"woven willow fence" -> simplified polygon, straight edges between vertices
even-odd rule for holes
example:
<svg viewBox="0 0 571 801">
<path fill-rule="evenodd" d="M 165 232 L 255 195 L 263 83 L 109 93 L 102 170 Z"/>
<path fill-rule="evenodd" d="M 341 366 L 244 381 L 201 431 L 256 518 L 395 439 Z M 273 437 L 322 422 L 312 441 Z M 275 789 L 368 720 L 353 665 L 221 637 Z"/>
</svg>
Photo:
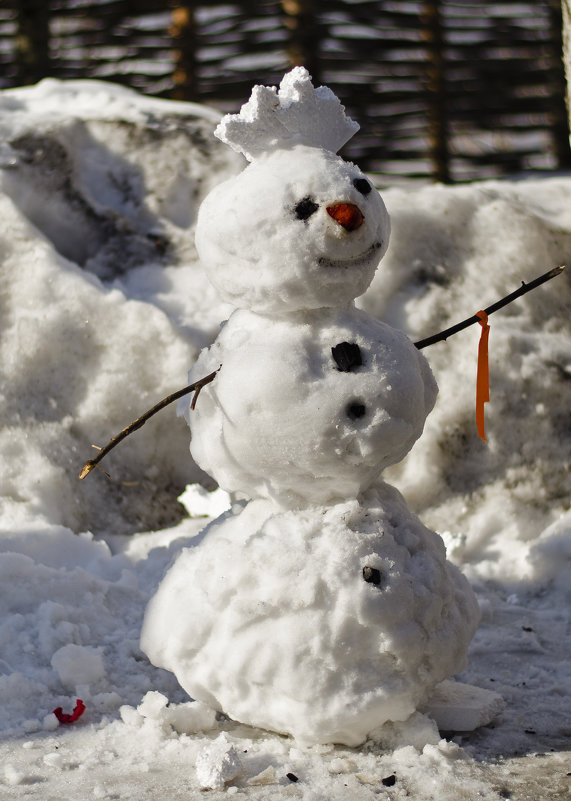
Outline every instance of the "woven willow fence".
<svg viewBox="0 0 571 801">
<path fill-rule="evenodd" d="M 49 76 L 66 79 L 90 77 L 124 83 L 149 94 L 203 102 L 225 110 L 236 110 L 248 96 L 253 83 L 275 84 L 292 64 L 306 64 L 317 83 L 328 83 L 361 125 L 361 133 L 345 147 L 344 154 L 365 168 L 394 176 L 432 177 L 445 182 L 506 175 L 529 170 L 548 170 L 571 167 L 562 58 L 561 9 L 559 0 L 503 0 L 494 3 L 469 0 L 290 0 L 234 3 L 127 0 L 2 0 L 0 7 L 0 88 L 28 84 Z"/>
</svg>

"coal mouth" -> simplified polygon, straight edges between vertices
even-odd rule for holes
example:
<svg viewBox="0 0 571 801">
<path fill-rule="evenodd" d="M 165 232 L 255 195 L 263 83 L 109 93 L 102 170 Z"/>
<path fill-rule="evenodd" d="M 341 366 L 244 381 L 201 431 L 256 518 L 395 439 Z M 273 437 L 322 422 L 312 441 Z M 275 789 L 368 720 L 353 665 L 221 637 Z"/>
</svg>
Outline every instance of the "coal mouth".
<svg viewBox="0 0 571 801">
<path fill-rule="evenodd" d="M 375 243 L 363 253 L 353 259 L 341 260 L 336 260 L 323 257 L 319 258 L 318 262 L 319 266 L 330 268 L 348 268 L 361 267 L 369 261 L 378 249 L 379 250 L 383 245 L 383 241 L 375 242 Z"/>
</svg>

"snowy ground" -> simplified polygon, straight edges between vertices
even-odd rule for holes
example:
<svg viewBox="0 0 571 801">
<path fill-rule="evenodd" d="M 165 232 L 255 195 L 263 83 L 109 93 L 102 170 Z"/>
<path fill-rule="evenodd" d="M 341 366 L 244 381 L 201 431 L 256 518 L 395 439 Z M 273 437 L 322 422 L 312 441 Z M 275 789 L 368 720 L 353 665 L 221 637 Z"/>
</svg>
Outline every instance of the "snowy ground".
<svg viewBox="0 0 571 801">
<path fill-rule="evenodd" d="M 334 799 L 561 799 L 569 797 L 571 653 L 569 627 L 571 520 L 569 501 L 571 439 L 571 275 L 568 271 L 490 318 L 491 403 L 486 407 L 488 444 L 479 441 L 473 423 L 477 332 L 474 328 L 425 350 L 441 389 L 424 434 L 407 459 L 384 476 L 403 491 L 411 507 L 444 536 L 451 559 L 463 569 L 478 594 L 483 616 L 462 680 L 502 694 L 507 706 L 493 724 L 470 734 L 438 732 L 432 720 L 419 713 L 404 724 L 389 726 L 359 749 L 330 746 L 302 748 L 289 739 L 215 718 L 205 707 L 188 701 L 172 676 L 151 666 L 138 648 L 139 629 L 145 605 L 171 559 L 228 500 L 220 493 L 206 496 L 195 487 L 177 502 L 186 485 L 204 478 L 188 456 L 188 430 L 171 407 L 131 437 L 104 461 L 111 478 L 98 471 L 80 483 L 76 474 L 99 445 L 160 398 L 185 384 L 187 369 L 228 313 L 206 281 L 193 248 L 193 225 L 198 204 L 208 189 L 242 163 L 210 136 L 216 114 L 200 108 L 149 100 L 97 83 L 60 84 L 48 81 L 35 88 L 0 92 L 1 219 L 0 382 L 0 731 L 0 799 L 183 799 L 200 797 L 212 741 L 224 734 L 241 765 L 224 789 L 210 789 L 208 797 Z M 383 194 L 394 224 L 390 249 L 361 305 L 417 340 L 463 319 L 551 267 L 568 261 L 571 253 L 571 178 L 556 178 L 453 187 L 389 188 Z M 86 703 L 86 713 L 74 724 L 58 725 L 53 708 L 71 712 L 78 697 Z"/>
</svg>

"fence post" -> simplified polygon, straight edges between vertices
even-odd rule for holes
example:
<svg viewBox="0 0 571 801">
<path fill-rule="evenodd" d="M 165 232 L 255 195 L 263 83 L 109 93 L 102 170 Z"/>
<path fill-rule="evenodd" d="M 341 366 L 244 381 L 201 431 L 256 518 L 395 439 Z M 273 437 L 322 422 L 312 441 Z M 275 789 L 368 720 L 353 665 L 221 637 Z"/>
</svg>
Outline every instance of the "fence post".
<svg viewBox="0 0 571 801">
<path fill-rule="evenodd" d="M 172 8 L 170 33 L 174 41 L 174 49 L 173 53 L 174 61 L 173 82 L 174 86 L 171 92 L 171 98 L 179 100 L 198 100 L 198 86 L 196 66 L 196 24 L 193 3 L 180 3 L 170 2 Z"/>
<path fill-rule="evenodd" d="M 567 113 L 569 124 L 569 129 L 571 129 L 571 0 L 562 0 L 563 36 L 563 56 L 565 71 L 567 82 Z M 571 139 L 569 143 L 571 146 Z"/>
<path fill-rule="evenodd" d="M 444 50 L 445 42 L 441 16 L 440 0 L 423 0 L 421 17 L 421 36 L 426 44 L 427 54 L 426 81 L 429 148 L 429 156 L 431 160 L 433 177 L 437 181 L 447 183 L 451 182 L 449 159 L 449 139 L 446 96 L 445 73 L 445 59 Z"/>
<path fill-rule="evenodd" d="M 316 15 L 316 0 L 281 0 L 281 5 L 284 16 L 284 25 L 288 32 L 287 58 L 291 66 L 305 66 L 312 76 L 314 83 L 320 83 L 320 67 L 319 36 Z"/>
<path fill-rule="evenodd" d="M 566 4 L 569 13 L 569 0 L 550 0 L 549 6 L 551 35 L 554 41 L 554 49 L 553 88 L 554 94 L 551 126 L 552 138 L 559 168 L 571 168 L 571 152 L 569 136 L 568 111 L 569 105 L 565 103 L 566 90 L 565 71 L 562 61 L 564 57 L 563 12 Z M 567 76 L 571 80 L 571 71 Z M 567 50 L 569 47 L 569 42 L 567 42 Z"/>
<path fill-rule="evenodd" d="M 35 83 L 50 74 L 49 43 L 50 39 L 49 16 L 49 3 L 45 0 L 20 0 L 17 5 L 17 30 L 15 46 L 16 77 L 19 84 L 26 85 Z"/>
</svg>

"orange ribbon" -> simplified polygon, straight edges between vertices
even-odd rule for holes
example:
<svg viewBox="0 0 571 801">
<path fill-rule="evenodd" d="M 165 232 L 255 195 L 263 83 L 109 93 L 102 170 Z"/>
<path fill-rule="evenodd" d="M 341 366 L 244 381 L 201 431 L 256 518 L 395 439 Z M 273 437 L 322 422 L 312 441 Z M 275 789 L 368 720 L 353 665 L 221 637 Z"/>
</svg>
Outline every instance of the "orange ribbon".
<svg viewBox="0 0 571 801">
<path fill-rule="evenodd" d="M 488 348 L 489 333 L 488 316 L 485 311 L 478 311 L 475 316 L 479 318 L 479 322 L 482 327 L 478 350 L 477 378 L 476 387 L 476 422 L 478 434 L 483 441 L 486 441 L 485 431 L 484 408 L 484 404 L 489 401 L 489 371 Z"/>
</svg>

